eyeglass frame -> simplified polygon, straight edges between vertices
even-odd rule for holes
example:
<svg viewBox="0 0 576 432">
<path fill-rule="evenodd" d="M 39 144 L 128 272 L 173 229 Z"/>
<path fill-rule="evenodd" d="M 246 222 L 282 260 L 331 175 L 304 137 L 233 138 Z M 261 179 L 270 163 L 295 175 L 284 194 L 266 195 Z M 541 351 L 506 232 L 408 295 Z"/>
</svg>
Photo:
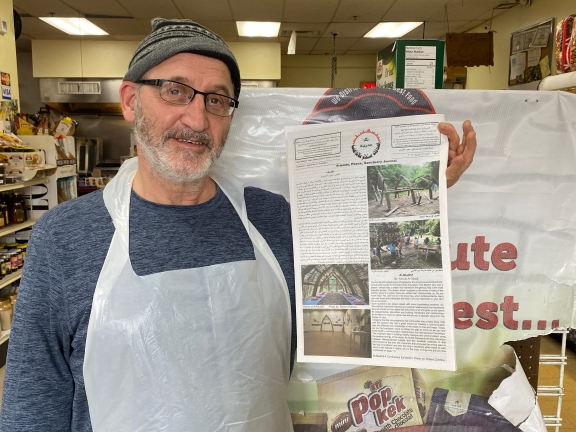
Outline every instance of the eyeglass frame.
<svg viewBox="0 0 576 432">
<path fill-rule="evenodd" d="M 233 114 L 235 109 L 239 107 L 239 101 L 236 99 L 222 94 L 211 92 L 203 92 L 196 89 L 186 84 L 177 81 L 166 79 L 146 79 L 136 81 L 136 85 L 137 84 L 149 85 L 158 87 L 160 90 L 160 97 L 165 101 L 174 105 L 185 106 L 190 104 L 197 94 L 204 96 L 204 104 L 206 111 L 214 115 L 221 117 L 229 117 Z M 193 96 L 189 98 L 187 103 L 183 104 L 176 103 L 165 99 L 162 96 L 162 87 L 165 82 L 169 82 L 184 86 L 190 88 L 193 92 Z M 233 109 L 228 115 L 223 115 L 217 114 L 209 110 L 206 104 L 206 97 L 211 94 L 219 96 L 224 97 L 234 102 Z"/>
</svg>

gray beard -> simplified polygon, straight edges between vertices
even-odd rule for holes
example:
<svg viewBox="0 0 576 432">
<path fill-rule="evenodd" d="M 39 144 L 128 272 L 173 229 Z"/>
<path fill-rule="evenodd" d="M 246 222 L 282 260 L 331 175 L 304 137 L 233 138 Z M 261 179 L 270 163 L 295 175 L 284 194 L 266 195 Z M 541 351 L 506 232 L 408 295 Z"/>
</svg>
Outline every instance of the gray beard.
<svg viewBox="0 0 576 432">
<path fill-rule="evenodd" d="M 133 132 L 137 145 L 138 153 L 144 157 L 160 178 L 176 184 L 198 185 L 207 177 L 210 170 L 222 152 L 227 138 L 227 133 L 220 145 L 216 145 L 210 135 L 204 132 L 196 132 L 189 129 L 179 129 L 175 128 L 167 129 L 159 139 L 155 137 L 149 127 L 150 123 L 142 112 L 139 100 L 137 96 L 135 107 L 135 118 L 133 128 Z M 208 157 L 200 157 L 192 152 L 182 151 L 175 155 L 170 155 L 164 151 L 167 142 L 170 138 L 189 140 L 200 140 L 204 141 L 210 152 Z M 174 157 L 190 162 L 184 169 L 175 169 Z"/>
</svg>

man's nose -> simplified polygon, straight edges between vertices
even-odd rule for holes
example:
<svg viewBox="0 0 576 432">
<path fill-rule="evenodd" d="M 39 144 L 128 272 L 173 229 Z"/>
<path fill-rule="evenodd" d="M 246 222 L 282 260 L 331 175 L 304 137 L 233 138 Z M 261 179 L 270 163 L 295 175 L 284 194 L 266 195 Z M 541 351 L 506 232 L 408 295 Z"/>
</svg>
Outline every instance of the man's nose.
<svg viewBox="0 0 576 432">
<path fill-rule="evenodd" d="M 182 123 L 194 130 L 198 132 L 204 132 L 209 126 L 208 116 L 210 115 L 206 110 L 205 105 L 204 96 L 200 94 L 196 94 L 188 105 L 184 106 L 184 111 L 182 117 Z"/>
</svg>

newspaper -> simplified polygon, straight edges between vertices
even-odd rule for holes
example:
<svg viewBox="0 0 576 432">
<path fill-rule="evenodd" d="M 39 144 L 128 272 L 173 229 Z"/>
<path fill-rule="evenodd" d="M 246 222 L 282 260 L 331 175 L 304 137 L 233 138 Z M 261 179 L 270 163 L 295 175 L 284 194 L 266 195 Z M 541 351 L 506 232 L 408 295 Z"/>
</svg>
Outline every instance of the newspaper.
<svg viewBox="0 0 576 432">
<path fill-rule="evenodd" d="M 448 154 L 448 141 L 438 130 L 438 123 L 444 121 L 444 116 L 435 114 L 393 118 L 285 127 L 286 136 L 295 259 L 298 349 L 298 362 L 336 363 L 455 370 L 455 359 L 446 196 L 445 170 Z"/>
</svg>

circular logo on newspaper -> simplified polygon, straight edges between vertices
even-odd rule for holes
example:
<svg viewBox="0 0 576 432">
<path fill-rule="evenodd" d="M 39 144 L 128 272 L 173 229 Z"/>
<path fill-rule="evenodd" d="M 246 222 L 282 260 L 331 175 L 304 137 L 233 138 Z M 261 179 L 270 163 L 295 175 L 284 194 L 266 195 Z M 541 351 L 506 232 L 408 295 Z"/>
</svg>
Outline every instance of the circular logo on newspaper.
<svg viewBox="0 0 576 432">
<path fill-rule="evenodd" d="M 358 158 L 363 159 L 368 159 L 372 157 L 377 154 L 380 148 L 380 137 L 373 131 L 369 129 L 364 130 L 355 136 L 352 145 L 352 151 Z"/>
</svg>

